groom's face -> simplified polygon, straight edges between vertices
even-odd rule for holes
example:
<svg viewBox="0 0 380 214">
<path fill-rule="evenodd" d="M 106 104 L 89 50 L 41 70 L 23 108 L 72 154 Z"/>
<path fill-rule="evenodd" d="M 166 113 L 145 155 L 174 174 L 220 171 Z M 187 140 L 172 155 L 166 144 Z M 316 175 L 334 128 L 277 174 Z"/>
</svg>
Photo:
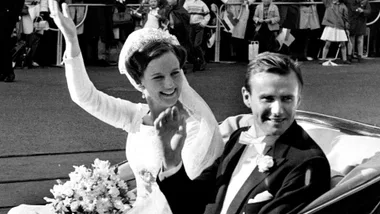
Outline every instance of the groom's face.
<svg viewBox="0 0 380 214">
<path fill-rule="evenodd" d="M 264 72 L 261 72 L 251 75 L 249 83 L 251 89 L 250 92 L 243 87 L 242 91 L 244 102 L 252 111 L 255 121 L 256 130 L 262 133 L 257 134 L 268 135 L 282 135 L 290 126 L 294 120 L 296 112 L 300 102 L 300 87 L 295 73 L 291 72 L 285 75 Z"/>
</svg>

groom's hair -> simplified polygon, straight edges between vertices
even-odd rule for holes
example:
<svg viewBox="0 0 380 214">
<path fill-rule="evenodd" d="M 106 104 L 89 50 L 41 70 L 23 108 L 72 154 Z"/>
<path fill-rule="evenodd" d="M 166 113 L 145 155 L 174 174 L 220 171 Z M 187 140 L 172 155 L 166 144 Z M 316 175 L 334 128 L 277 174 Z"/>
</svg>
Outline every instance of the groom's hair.
<svg viewBox="0 0 380 214">
<path fill-rule="evenodd" d="M 257 73 L 266 72 L 281 75 L 287 75 L 291 73 L 291 72 L 295 72 L 301 90 L 303 86 L 303 80 L 301 71 L 298 64 L 295 62 L 288 56 L 281 54 L 269 52 L 265 52 L 260 54 L 249 63 L 245 79 L 245 87 L 251 94 L 250 80 L 251 76 Z"/>
</svg>

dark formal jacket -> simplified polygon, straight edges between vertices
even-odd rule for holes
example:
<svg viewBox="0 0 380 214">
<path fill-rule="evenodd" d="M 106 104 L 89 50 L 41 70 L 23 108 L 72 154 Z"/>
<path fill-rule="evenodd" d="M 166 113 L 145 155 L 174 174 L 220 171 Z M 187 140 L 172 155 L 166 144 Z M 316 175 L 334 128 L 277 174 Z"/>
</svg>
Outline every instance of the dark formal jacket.
<svg viewBox="0 0 380 214">
<path fill-rule="evenodd" d="M 183 6 L 179 3 L 176 5 L 172 6 L 168 6 L 165 8 L 166 12 L 165 11 L 165 16 L 169 21 L 172 17 L 173 25 L 175 26 L 170 27 L 170 24 L 168 28 L 170 34 L 175 35 L 178 40 L 181 46 L 182 45 L 187 51 L 187 59 L 191 61 L 192 48 L 192 44 L 190 38 L 190 15 L 187 10 L 183 8 Z"/>
<path fill-rule="evenodd" d="M 366 35 L 366 29 L 367 17 L 370 15 L 371 11 L 371 7 L 368 0 L 347 0 L 347 4 L 349 17 L 350 27 L 350 35 Z M 363 9 L 362 13 L 355 11 L 359 8 Z"/>
<path fill-rule="evenodd" d="M 271 147 L 266 154 L 273 157 L 275 164 L 268 172 L 259 172 L 258 167 L 254 169 L 233 200 L 227 212 L 229 214 L 245 213 L 246 214 L 258 214 L 270 213 L 274 214 L 287 213 L 296 213 L 314 199 L 329 189 L 330 185 L 330 167 L 326 157 L 320 148 L 295 121 L 288 130 L 281 136 L 276 141 L 272 149 Z M 199 213 L 212 214 L 219 214 L 221 211 L 228 185 L 233 172 L 246 146 L 238 142 L 241 132 L 249 129 L 249 127 L 239 129 L 232 134 L 225 147 L 224 153 L 213 165 L 208 168 L 198 177 L 194 180 L 190 180 L 187 176 L 183 168 L 178 172 L 162 181 L 158 181 L 160 188 L 167 199 L 174 214 L 182 214 L 187 213 L 195 214 Z M 256 203 L 250 203 L 255 196 L 266 191 L 270 192 L 274 197 L 269 200 Z"/>
<path fill-rule="evenodd" d="M 175 35 L 178 39 L 181 44 L 182 39 L 184 41 L 186 40 L 182 38 L 187 38 L 189 33 L 190 25 L 190 15 L 187 10 L 183 8 L 184 7 L 178 4 L 173 6 L 168 6 L 167 11 L 167 19 L 170 20 L 170 16 L 172 16 L 172 17 L 174 24 L 173 28 L 169 28 L 170 33 Z"/>
<path fill-rule="evenodd" d="M 101 42 L 107 43 L 111 42 L 114 38 L 112 27 L 113 27 L 113 23 L 112 19 L 113 15 L 113 8 L 110 6 L 102 6 L 98 7 L 96 6 L 94 7 L 89 7 L 86 18 L 84 24 L 84 34 L 85 38 L 90 39 L 94 39 L 97 41 L 100 36 Z M 114 4 L 114 0 L 84 0 L 84 3 L 89 4 L 95 3 L 96 4 L 106 4 L 110 5 Z"/>
</svg>

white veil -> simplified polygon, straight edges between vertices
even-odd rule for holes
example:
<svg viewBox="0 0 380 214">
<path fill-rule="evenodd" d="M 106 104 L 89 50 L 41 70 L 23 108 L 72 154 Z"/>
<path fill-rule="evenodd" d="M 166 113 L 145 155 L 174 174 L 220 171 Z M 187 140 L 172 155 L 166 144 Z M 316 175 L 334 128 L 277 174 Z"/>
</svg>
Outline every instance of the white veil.
<svg viewBox="0 0 380 214">
<path fill-rule="evenodd" d="M 218 124 L 210 108 L 197 92 L 190 86 L 182 70 L 181 73 L 183 77 L 183 82 L 182 91 L 179 100 L 192 117 L 199 122 L 200 126 L 196 136 L 187 136 L 191 138 L 191 142 L 185 142 L 185 147 L 182 154 L 183 158 L 183 162 L 188 176 L 192 179 L 196 177 L 207 167 L 213 163 L 215 159 L 219 157 L 223 151 L 224 145 L 219 131 Z M 149 43 L 158 41 L 172 43 L 170 44 L 179 45 L 179 43 L 175 36 L 171 35 L 163 30 L 151 28 L 144 28 L 132 32 L 127 39 L 120 53 L 118 65 L 120 73 L 125 74 L 131 83 L 137 90 L 142 91 L 141 85 L 137 84 L 128 72 L 125 63 L 134 52 L 142 48 Z M 194 149 L 186 150 L 187 145 Z"/>
</svg>

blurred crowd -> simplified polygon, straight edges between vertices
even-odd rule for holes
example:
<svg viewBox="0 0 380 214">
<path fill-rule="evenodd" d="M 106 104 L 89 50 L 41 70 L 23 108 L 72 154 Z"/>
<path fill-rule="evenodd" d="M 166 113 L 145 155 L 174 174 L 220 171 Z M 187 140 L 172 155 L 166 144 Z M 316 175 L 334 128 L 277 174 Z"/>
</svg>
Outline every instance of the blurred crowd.
<svg viewBox="0 0 380 214">
<path fill-rule="evenodd" d="M 206 26 L 216 26 L 217 20 L 222 24 L 220 52 L 220 61 L 248 61 L 248 46 L 253 41 L 258 41 L 258 52 L 270 51 L 288 54 L 299 61 L 322 59 L 339 56 L 349 64 L 355 57 L 359 61 L 363 58 L 364 52 L 368 55 L 379 56 L 379 45 L 376 39 L 379 27 L 378 21 L 367 29 L 366 23 L 376 18 L 379 7 L 375 4 L 369 4 L 368 0 L 323 0 L 323 4 L 276 4 L 270 0 L 143 0 L 59 0 L 73 5 L 70 9 L 71 16 L 78 26 L 77 31 L 83 56 L 87 64 L 92 65 L 104 66 L 115 65 L 118 59 L 118 55 L 124 42 L 130 33 L 137 29 L 146 27 L 161 28 L 176 36 L 182 45 L 188 50 L 188 65 L 193 71 L 204 70 L 208 62 L 214 60 L 215 50 L 215 28 Z M 17 66 L 30 68 L 55 64 L 57 55 L 57 32 L 53 22 L 50 18 L 46 0 L 25 0 L 11 38 L 11 47 L 13 67 Z M 84 4 L 101 4 L 104 6 L 90 6 L 87 10 Z M 367 48 L 365 44 L 369 38 L 371 46 Z M 305 2 L 305 0 L 292 0 L 291 2 Z M 365 37 L 368 33 L 370 28 L 370 36 Z"/>
</svg>

